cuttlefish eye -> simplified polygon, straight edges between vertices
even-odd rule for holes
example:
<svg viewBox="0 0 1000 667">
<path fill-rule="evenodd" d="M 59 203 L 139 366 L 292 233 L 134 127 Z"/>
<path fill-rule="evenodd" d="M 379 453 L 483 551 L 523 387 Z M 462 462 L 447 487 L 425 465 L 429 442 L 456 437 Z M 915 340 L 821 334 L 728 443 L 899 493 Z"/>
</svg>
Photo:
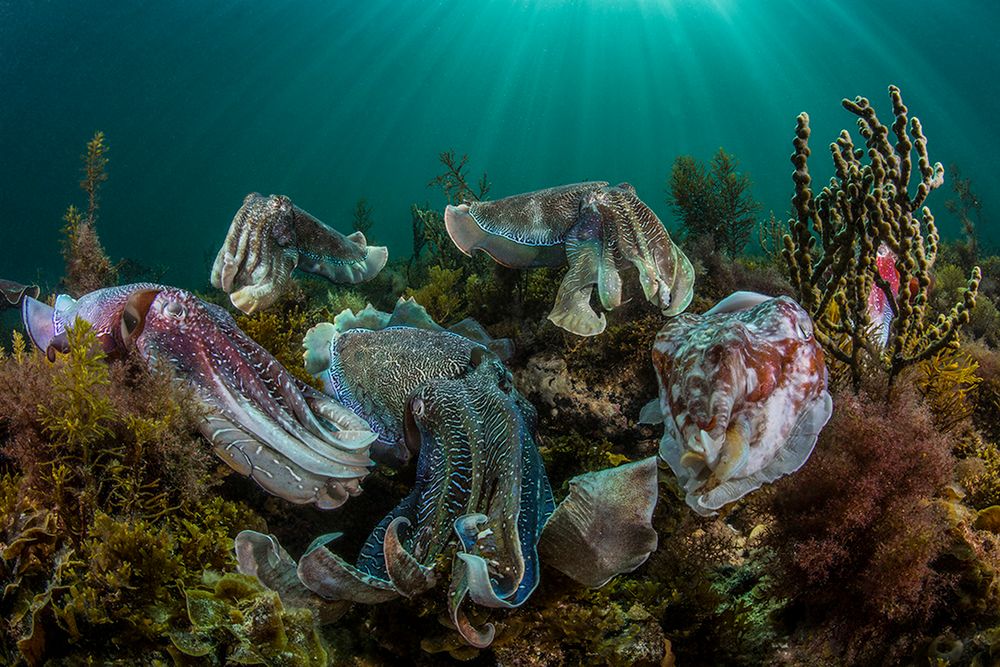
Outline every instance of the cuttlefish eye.
<svg viewBox="0 0 1000 667">
<path fill-rule="evenodd" d="M 509 393 L 512 389 L 513 385 L 513 379 L 511 374 L 509 371 L 505 371 L 501 376 L 498 382 L 499 389 L 505 393 Z"/>
<path fill-rule="evenodd" d="M 176 301 L 170 301 L 164 308 L 164 313 L 176 319 L 183 319 L 186 313 L 184 306 L 180 303 Z"/>
<path fill-rule="evenodd" d="M 417 397 L 412 400 L 411 405 L 411 410 L 414 416 L 419 418 L 424 416 L 425 411 L 425 407 L 424 402 L 421 398 Z"/>
</svg>

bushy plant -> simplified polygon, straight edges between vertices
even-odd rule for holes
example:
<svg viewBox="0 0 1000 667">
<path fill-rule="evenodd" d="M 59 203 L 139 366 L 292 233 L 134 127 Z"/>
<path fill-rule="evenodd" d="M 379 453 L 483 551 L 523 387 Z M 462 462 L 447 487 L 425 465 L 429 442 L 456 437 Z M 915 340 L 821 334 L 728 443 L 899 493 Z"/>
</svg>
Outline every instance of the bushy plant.
<svg viewBox="0 0 1000 667">
<path fill-rule="evenodd" d="M 264 522 L 245 506 L 208 493 L 215 484 L 216 461 L 195 428 L 201 414 L 190 396 L 175 386 L 166 373 L 152 372 L 134 358 L 108 365 L 87 323 L 80 322 L 69 331 L 69 352 L 51 363 L 16 335 L 9 355 L 0 355 L 0 573 L 1 659 L 7 662 L 78 664 L 132 662 L 151 664 L 199 657 L 211 664 L 252 660 L 284 665 L 326 665 L 326 655 L 315 633 L 309 612 L 283 610 L 276 597 L 249 578 L 221 573 L 235 571 L 232 537 L 241 529 L 267 530 Z M 191 613 L 194 598 L 220 612 L 225 627 L 207 627 Z M 231 586 L 240 586 L 240 595 L 230 595 Z M 218 579 L 234 582 L 220 589 Z"/>
<path fill-rule="evenodd" d="M 931 498 L 950 481 L 954 464 L 950 441 L 936 429 L 933 416 L 911 386 L 896 392 L 888 404 L 865 393 L 840 392 L 834 397 L 835 410 L 806 466 L 793 475 L 780 480 L 768 496 L 768 511 L 772 517 L 766 542 L 776 555 L 773 571 L 773 594 L 789 599 L 790 618 L 795 619 L 795 642 L 805 654 L 840 656 L 848 663 L 866 663 L 879 656 L 908 656 L 948 589 L 948 578 L 934 568 L 946 545 L 946 524 Z"/>
<path fill-rule="evenodd" d="M 711 243 L 714 249 L 726 253 L 731 259 L 739 256 L 746 246 L 751 234 L 757 227 L 757 215 L 761 208 L 760 203 L 753 199 L 751 191 L 752 181 L 748 175 L 739 171 L 738 161 L 720 147 L 707 168 L 692 156 L 680 156 L 676 158 L 668 182 L 668 202 L 680 219 L 686 240 L 704 239 Z"/>
</svg>

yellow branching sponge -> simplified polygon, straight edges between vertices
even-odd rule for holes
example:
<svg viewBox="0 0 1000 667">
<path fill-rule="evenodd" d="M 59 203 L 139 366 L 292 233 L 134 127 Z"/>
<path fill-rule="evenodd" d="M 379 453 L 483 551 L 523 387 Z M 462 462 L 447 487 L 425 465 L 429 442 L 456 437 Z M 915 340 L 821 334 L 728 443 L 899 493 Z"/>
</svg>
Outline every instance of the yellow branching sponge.
<svg viewBox="0 0 1000 667">
<path fill-rule="evenodd" d="M 930 358 L 955 343 L 959 327 L 968 321 L 982 273 L 974 267 L 966 288 L 949 312 L 934 318 L 927 303 L 931 268 L 937 253 L 939 236 L 930 209 L 923 205 L 929 193 L 943 183 L 944 170 L 940 163 L 931 164 L 921 124 L 917 118 L 910 119 L 897 87 L 888 87 L 895 119 L 890 128 L 882 124 L 867 99 L 843 100 L 843 107 L 858 117 L 858 127 L 868 151 L 857 148 L 846 129 L 830 147 L 836 173 L 827 186 L 814 196 L 808 165 L 810 127 L 807 113 L 798 115 L 793 155 L 795 194 L 792 200 L 797 217 L 789 221 L 790 233 L 784 236 L 784 256 L 789 269 L 789 276 L 800 302 L 816 322 L 816 334 L 833 361 L 847 365 L 854 388 L 859 388 L 866 357 L 885 367 L 890 385 L 904 367 Z M 894 313 L 885 349 L 875 344 L 871 334 L 876 325 L 868 304 L 874 289 L 882 291 Z M 885 246 L 895 259 L 895 277 L 882 275 L 877 264 L 879 250 Z M 914 194 L 909 194 L 915 153 L 919 179 Z M 898 294 L 889 282 L 898 278 Z"/>
</svg>

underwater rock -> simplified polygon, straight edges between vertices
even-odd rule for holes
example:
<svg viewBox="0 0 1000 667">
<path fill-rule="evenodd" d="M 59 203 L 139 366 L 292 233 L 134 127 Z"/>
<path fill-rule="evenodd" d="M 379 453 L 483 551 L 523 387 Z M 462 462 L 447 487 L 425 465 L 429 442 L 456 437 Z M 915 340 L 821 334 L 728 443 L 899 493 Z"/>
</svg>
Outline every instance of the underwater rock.
<svg viewBox="0 0 1000 667">
<path fill-rule="evenodd" d="M 669 322 L 658 335 L 651 354 L 660 384 L 660 397 L 644 407 L 640 422 L 665 424 L 659 456 L 669 464 L 686 494 L 686 502 L 698 513 L 706 516 L 755 489 L 801 467 L 811 454 L 819 433 L 833 412 L 822 348 L 815 339 L 811 319 L 800 306 L 788 297 L 773 298 L 749 292 L 735 292 L 702 315 L 680 315 Z"/>
<path fill-rule="evenodd" d="M 636 195 L 634 188 L 626 182 L 609 188 L 607 182 L 598 181 L 561 186 L 491 201 L 476 202 L 447 207 L 444 215 L 447 232 L 457 247 L 468 256 L 476 249 L 484 251 L 500 264 L 513 268 L 570 265 L 561 284 L 549 319 L 563 329 L 582 336 L 596 335 L 605 330 L 606 318 L 592 309 L 590 299 L 596 285 L 601 306 L 606 310 L 617 308 L 622 303 L 622 279 L 619 272 L 635 267 L 646 299 L 668 316 L 683 312 L 690 302 L 693 292 L 694 270 L 689 260 L 672 241 L 659 218 Z"/>
<path fill-rule="evenodd" d="M 39 294 L 39 287 L 34 285 L 28 286 L 0 278 L 0 308 L 8 306 L 18 306 L 25 297 L 37 298 Z"/>
<path fill-rule="evenodd" d="M 229 294 L 233 305 L 247 314 L 266 308 L 276 300 L 289 281 L 291 273 L 295 268 L 324 277 L 335 283 L 360 283 L 375 277 L 386 264 L 388 253 L 385 247 L 369 246 L 363 233 L 359 231 L 346 236 L 329 227 L 308 213 L 294 205 L 288 197 L 277 195 L 266 197 L 252 192 L 246 198 L 231 223 L 226 239 L 215 260 L 211 276 L 212 285 Z"/>
<path fill-rule="evenodd" d="M 304 342 L 307 369 L 321 377 L 329 394 L 357 410 L 379 434 L 382 457 L 397 465 L 418 454 L 415 487 L 374 529 L 353 566 L 322 546 L 337 535 L 318 538 L 296 565 L 270 536 L 247 530 L 236 538 L 241 572 L 264 574 L 260 580 L 296 600 L 306 588 L 329 602 L 346 601 L 373 604 L 398 596 L 413 597 L 437 585 L 441 557 L 457 539 L 459 550 L 451 566 L 448 605 L 452 623 L 468 643 L 483 648 L 493 640 L 494 626 L 474 627 L 462 609 L 467 598 L 486 608 L 514 608 L 524 603 L 539 584 L 539 540 L 547 539 L 551 564 L 590 585 L 600 585 L 616 574 L 639 567 L 656 545 L 650 517 L 656 501 L 656 461 L 652 459 L 575 479 L 575 492 L 556 510 L 536 442 L 535 408 L 513 387 L 512 377 L 495 350 L 510 350 L 502 341 L 492 341 L 477 324 L 469 320 L 449 330 L 441 329 L 416 302 L 400 299 L 392 315 L 368 307 L 356 314 L 349 311 L 311 329 Z M 589 553 L 598 559 L 587 567 L 578 560 Z M 301 586 L 289 580 L 293 567 Z"/>
<path fill-rule="evenodd" d="M 621 408 L 623 396 L 601 395 L 605 392 L 572 375 L 565 360 L 552 352 L 544 352 L 531 357 L 522 369 L 516 372 L 516 383 L 519 389 L 541 407 L 549 410 L 552 416 L 563 422 L 594 429 L 606 436 L 618 435 L 629 431 L 629 420 Z"/>
<path fill-rule="evenodd" d="M 135 350 L 153 372 L 166 368 L 179 382 L 191 389 L 204 410 L 199 430 L 213 444 L 216 454 L 235 470 L 255 480 L 264 490 L 295 503 L 313 503 L 322 508 L 334 508 L 360 492 L 360 484 L 371 464 L 367 451 L 375 436 L 364 421 L 342 405 L 293 377 L 265 350 L 243 333 L 226 311 L 183 290 L 154 284 L 142 283 L 93 291 L 77 300 L 59 294 L 53 308 L 28 296 L 22 306 L 23 320 L 32 342 L 54 360 L 56 353 L 68 351 L 67 331 L 79 318 L 90 324 L 104 353 L 113 358 Z"/>
</svg>

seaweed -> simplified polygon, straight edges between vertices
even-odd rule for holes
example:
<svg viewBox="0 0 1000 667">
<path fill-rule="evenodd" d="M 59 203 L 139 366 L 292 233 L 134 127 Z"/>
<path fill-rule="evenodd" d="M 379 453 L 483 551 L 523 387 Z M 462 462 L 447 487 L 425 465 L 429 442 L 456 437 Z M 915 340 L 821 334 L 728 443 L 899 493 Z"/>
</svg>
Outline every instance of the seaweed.
<svg viewBox="0 0 1000 667">
<path fill-rule="evenodd" d="M 367 237 L 374 223 L 372 216 L 373 210 L 366 198 L 362 197 L 357 200 L 352 216 L 352 227 L 356 232 L 360 232 Z"/>
<path fill-rule="evenodd" d="M 69 352 L 51 363 L 15 335 L 10 355 L 0 361 L 0 443 L 3 471 L 0 481 L 0 567 L 3 646 L 0 656 L 9 662 L 81 664 L 127 660 L 168 663 L 182 654 L 201 656 L 207 665 L 258 658 L 285 665 L 327 664 L 311 620 L 300 611 L 283 611 L 275 595 L 247 577 L 221 574 L 235 570 L 232 537 L 243 528 L 267 529 L 263 521 L 244 505 L 211 494 L 218 476 L 215 460 L 195 429 L 200 413 L 191 398 L 171 382 L 167 374 L 150 372 L 134 358 L 108 365 L 88 325 L 82 321 L 68 331 Z M 191 613 L 192 600 L 199 600 L 226 614 L 226 632 L 213 632 Z M 196 653 L 188 640 L 193 636 L 199 639 Z"/>
<path fill-rule="evenodd" d="M 793 654 L 839 656 L 850 664 L 867 663 L 883 657 L 892 662 L 911 654 L 948 597 L 952 583 L 948 575 L 936 567 L 948 544 L 945 519 L 931 499 L 951 481 L 954 464 L 951 441 L 937 430 L 934 418 L 912 386 L 903 385 L 888 404 L 867 393 L 840 392 L 834 397 L 835 411 L 807 465 L 795 475 L 780 480 L 763 502 L 770 517 L 764 542 L 776 555 L 771 573 L 774 595 L 788 599 L 787 618 L 793 622 Z"/>
<path fill-rule="evenodd" d="M 67 292 L 75 297 L 117 283 L 117 268 L 109 259 L 99 239 L 96 229 L 97 216 L 99 209 L 99 187 L 107 180 L 108 150 L 103 132 L 97 131 L 87 145 L 87 152 L 82 159 L 84 176 L 79 185 L 87 196 L 87 206 L 85 214 L 72 204 L 68 207 L 63 217 L 64 225 L 62 231 L 64 236 L 62 252 L 66 267 L 63 283 Z"/>
<path fill-rule="evenodd" d="M 757 215 L 762 205 L 751 197 L 752 180 L 749 175 L 740 172 L 738 160 L 720 147 L 714 156 L 708 169 L 692 156 L 680 156 L 675 159 L 668 182 L 668 202 L 680 218 L 687 243 L 702 240 L 709 244 L 712 252 L 723 252 L 730 258 L 735 258 L 744 250 L 757 223 Z"/>
</svg>

